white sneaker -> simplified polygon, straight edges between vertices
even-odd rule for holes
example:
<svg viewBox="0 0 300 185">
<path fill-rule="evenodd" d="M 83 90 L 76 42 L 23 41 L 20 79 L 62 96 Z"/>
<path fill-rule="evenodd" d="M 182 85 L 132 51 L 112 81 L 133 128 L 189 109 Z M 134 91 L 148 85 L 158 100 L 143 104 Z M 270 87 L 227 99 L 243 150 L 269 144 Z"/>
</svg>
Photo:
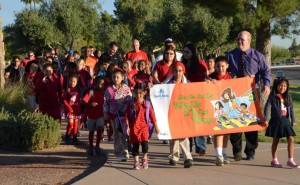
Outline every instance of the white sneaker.
<svg viewBox="0 0 300 185">
<path fill-rule="evenodd" d="M 224 164 L 224 160 L 223 156 L 217 156 L 215 164 L 218 166 L 223 166 Z"/>
<path fill-rule="evenodd" d="M 125 156 L 118 156 L 117 159 L 117 161 L 122 162 L 126 162 L 127 161 L 127 157 Z"/>
<path fill-rule="evenodd" d="M 227 157 L 227 154 L 223 154 L 223 163 L 226 164 L 230 164 L 230 162 Z"/>
</svg>

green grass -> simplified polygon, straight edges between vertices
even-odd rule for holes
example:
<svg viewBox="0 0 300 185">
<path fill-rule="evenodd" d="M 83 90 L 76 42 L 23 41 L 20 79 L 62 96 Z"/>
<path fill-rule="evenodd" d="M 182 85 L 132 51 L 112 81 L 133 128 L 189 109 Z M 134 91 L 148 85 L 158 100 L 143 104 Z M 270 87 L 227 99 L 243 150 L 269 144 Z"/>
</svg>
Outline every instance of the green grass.
<svg viewBox="0 0 300 185">
<path fill-rule="evenodd" d="M 296 125 L 294 126 L 295 134 L 296 132 L 296 137 L 294 137 L 295 141 L 295 143 L 300 144 L 300 113 L 300 87 L 298 86 L 291 85 L 290 88 L 290 92 L 292 95 L 294 107 L 294 111 L 296 119 Z M 270 137 L 266 137 L 265 135 L 265 131 L 259 131 L 259 141 L 262 142 L 272 142 L 272 138 Z M 280 139 L 280 142 L 286 143 L 286 139 L 285 138 L 281 138 L 283 139 Z"/>
</svg>

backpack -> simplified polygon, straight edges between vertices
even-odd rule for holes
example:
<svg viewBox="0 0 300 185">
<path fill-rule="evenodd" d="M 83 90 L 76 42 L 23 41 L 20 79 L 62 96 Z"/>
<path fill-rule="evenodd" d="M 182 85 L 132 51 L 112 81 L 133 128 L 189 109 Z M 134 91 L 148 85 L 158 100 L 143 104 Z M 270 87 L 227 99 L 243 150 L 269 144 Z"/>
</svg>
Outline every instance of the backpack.
<svg viewBox="0 0 300 185">
<path fill-rule="evenodd" d="M 117 106 L 115 98 L 115 93 L 112 86 L 111 86 L 107 87 L 107 88 L 111 97 L 111 100 L 113 109 L 117 111 L 116 128 L 120 133 L 124 133 L 125 135 L 126 129 L 126 124 L 124 123 L 125 119 L 123 115 L 122 118 L 119 114 L 118 110 L 117 110 Z"/>
<path fill-rule="evenodd" d="M 146 100 L 145 101 L 146 107 L 145 118 L 146 116 L 146 121 L 148 128 L 148 139 L 150 139 L 152 135 L 154 128 L 154 126 L 149 116 L 150 112 L 150 108 L 151 104 L 150 101 Z M 133 108 L 132 108 L 134 105 L 134 100 L 131 100 L 130 103 L 130 117 L 133 117 L 131 116 L 136 115 L 135 112 L 136 110 Z"/>
</svg>

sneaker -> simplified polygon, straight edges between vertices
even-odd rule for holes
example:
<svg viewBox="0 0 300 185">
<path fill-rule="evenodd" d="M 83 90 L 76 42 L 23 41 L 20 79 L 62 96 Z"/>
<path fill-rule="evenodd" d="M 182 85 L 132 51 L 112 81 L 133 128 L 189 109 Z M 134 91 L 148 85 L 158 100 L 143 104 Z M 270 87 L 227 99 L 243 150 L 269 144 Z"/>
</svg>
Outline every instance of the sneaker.
<svg viewBox="0 0 300 185">
<path fill-rule="evenodd" d="M 226 164 L 230 164 L 230 162 L 227 157 L 227 154 L 223 154 L 223 163 Z"/>
<path fill-rule="evenodd" d="M 208 136 L 207 139 L 207 144 L 213 144 L 213 141 L 212 136 Z"/>
<path fill-rule="evenodd" d="M 254 160 L 255 156 L 253 155 L 247 155 L 246 160 L 251 160 L 249 161 Z"/>
<path fill-rule="evenodd" d="M 108 142 L 113 142 L 115 140 L 111 137 L 109 137 L 108 140 Z"/>
<path fill-rule="evenodd" d="M 71 141 L 71 137 L 66 135 L 65 138 L 65 144 L 68 145 L 69 145 Z"/>
<path fill-rule="evenodd" d="M 282 168 L 282 165 L 277 161 L 279 160 L 272 160 L 271 162 L 271 166 L 277 168 Z"/>
<path fill-rule="evenodd" d="M 88 154 L 91 156 L 95 155 L 94 154 L 94 152 L 93 148 L 89 148 L 88 150 Z"/>
<path fill-rule="evenodd" d="M 77 138 L 72 138 L 72 144 L 74 145 L 78 145 L 79 143 Z"/>
<path fill-rule="evenodd" d="M 100 151 L 101 151 L 99 146 L 96 146 L 94 149 L 96 155 L 100 155 Z"/>
<path fill-rule="evenodd" d="M 134 164 L 134 169 L 139 170 L 140 170 L 140 163 L 137 161 L 135 161 Z"/>
<path fill-rule="evenodd" d="M 239 152 L 239 153 L 234 154 L 234 160 L 236 161 L 240 161 L 242 157 L 242 153 Z"/>
<path fill-rule="evenodd" d="M 288 161 L 287 164 L 288 167 L 295 168 L 300 168 L 299 164 L 298 166 L 294 161 Z"/>
<path fill-rule="evenodd" d="M 163 140 L 163 144 L 169 144 L 169 141 L 167 140 Z"/>
<path fill-rule="evenodd" d="M 223 166 L 224 164 L 224 160 L 223 156 L 217 156 L 215 164 L 218 166 Z"/>
<path fill-rule="evenodd" d="M 184 168 L 189 168 L 193 165 L 192 160 L 188 159 L 184 161 Z"/>
<path fill-rule="evenodd" d="M 148 158 L 144 159 L 142 159 L 142 165 L 143 169 L 148 169 L 149 165 L 148 167 Z"/>
<path fill-rule="evenodd" d="M 122 156 L 122 155 L 118 157 L 117 156 L 117 160 L 121 162 L 126 162 L 127 161 L 127 157 L 126 156 Z"/>
<path fill-rule="evenodd" d="M 177 162 L 174 160 L 170 159 L 169 162 L 169 164 L 173 166 L 177 166 Z"/>
<path fill-rule="evenodd" d="M 207 151 L 205 150 L 200 150 L 199 155 L 201 156 L 205 156 L 207 153 Z"/>
</svg>

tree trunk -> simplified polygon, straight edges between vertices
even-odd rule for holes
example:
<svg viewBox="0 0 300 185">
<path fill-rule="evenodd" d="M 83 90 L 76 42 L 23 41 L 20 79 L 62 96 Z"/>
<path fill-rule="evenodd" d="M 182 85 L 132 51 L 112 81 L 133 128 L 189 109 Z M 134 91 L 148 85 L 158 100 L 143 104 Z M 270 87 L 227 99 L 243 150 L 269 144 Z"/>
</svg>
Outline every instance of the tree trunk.
<svg viewBox="0 0 300 185">
<path fill-rule="evenodd" d="M 256 49 L 262 53 L 265 57 L 268 65 L 270 66 L 271 64 L 271 12 L 267 11 L 261 11 L 271 9 L 267 6 L 269 6 L 271 2 L 272 4 L 271 0 L 267 0 L 261 1 L 263 0 L 257 0 L 257 19 L 261 21 L 259 25 L 256 29 Z"/>
<path fill-rule="evenodd" d="M 266 23 L 261 23 L 260 27 L 256 29 L 256 49 L 262 53 L 264 55 L 269 66 L 271 65 L 271 31 L 271 27 L 270 22 L 264 22 Z"/>
<path fill-rule="evenodd" d="M 2 28 L 1 23 L 2 25 L 2 20 L 0 16 L 0 88 L 4 88 L 5 81 L 4 77 L 5 61 L 5 52 L 3 38 Z M 0 10 L 2 9 L 2 5 L 0 3 Z"/>
</svg>

